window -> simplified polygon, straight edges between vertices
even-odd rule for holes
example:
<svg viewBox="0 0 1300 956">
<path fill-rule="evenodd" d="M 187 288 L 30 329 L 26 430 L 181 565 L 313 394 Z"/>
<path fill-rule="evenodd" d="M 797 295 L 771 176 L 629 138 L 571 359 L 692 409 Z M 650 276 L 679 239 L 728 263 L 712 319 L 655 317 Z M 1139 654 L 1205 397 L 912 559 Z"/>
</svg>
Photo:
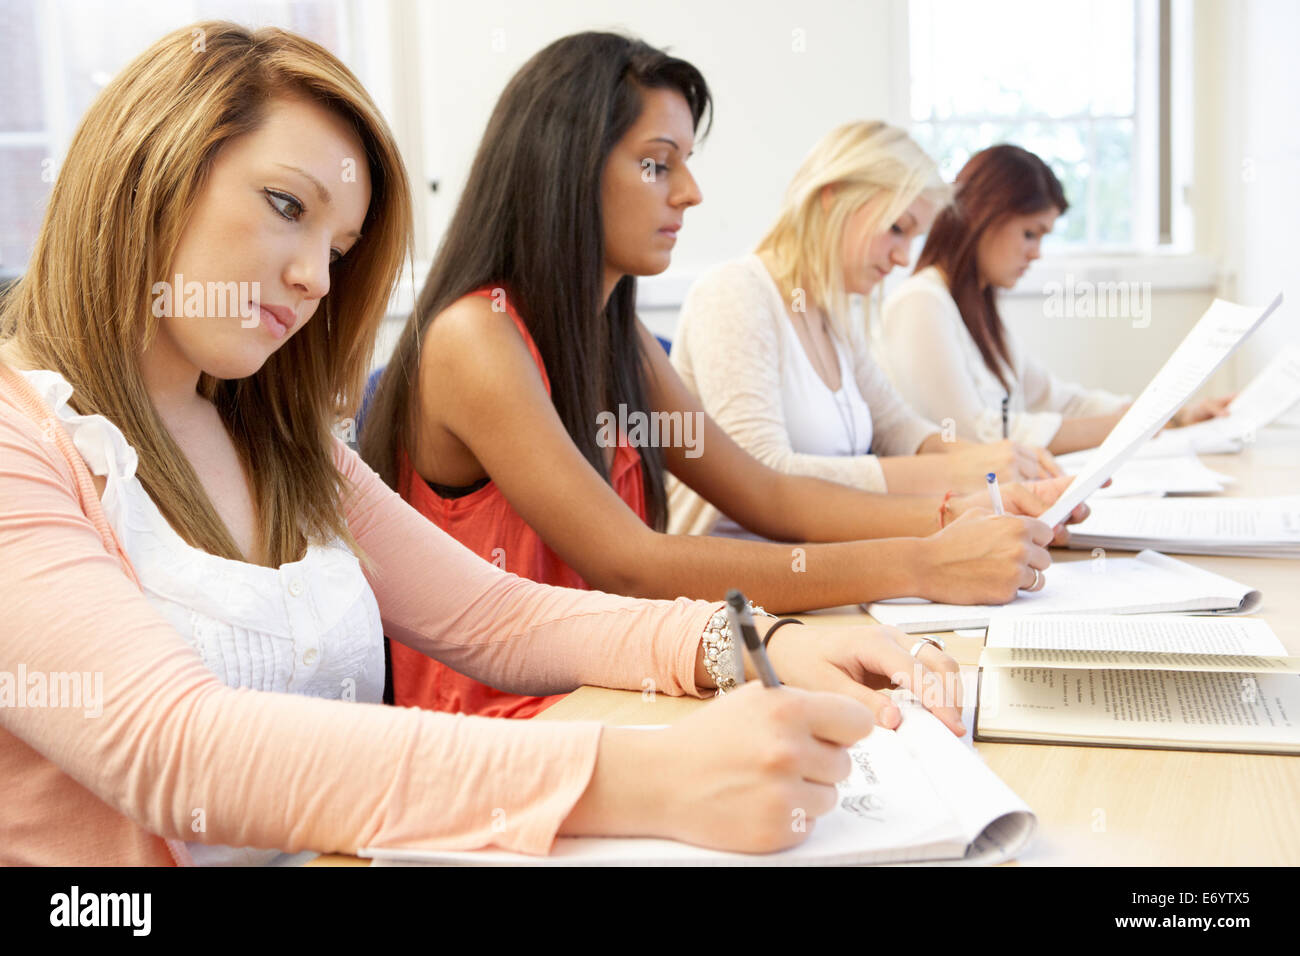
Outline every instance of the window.
<svg viewBox="0 0 1300 956">
<path fill-rule="evenodd" d="M 146 0 L 116 0 L 111 5 L 95 0 L 0 0 L 0 87 L 6 94 L 0 101 L 0 278 L 18 275 L 26 265 L 58 167 L 84 112 L 112 75 L 168 31 L 205 19 L 228 19 L 249 26 L 276 25 L 311 38 L 344 59 L 369 89 L 367 61 L 372 61 L 364 32 L 354 25 L 353 5 L 343 0 L 177 0 L 163 4 Z"/>
<path fill-rule="evenodd" d="M 1016 0 L 977 4 L 958 0 L 908 0 L 908 35 L 910 79 L 908 113 L 914 138 L 937 160 L 950 181 L 973 152 L 998 142 L 1013 142 L 1041 156 L 1060 177 L 1071 207 L 1044 246 L 1057 252 L 1148 251 L 1176 240 L 1169 223 L 1184 211 L 1170 211 L 1169 108 L 1166 92 L 1162 148 L 1161 76 L 1169 77 L 1169 44 L 1161 63 L 1160 18 L 1169 14 L 1169 0 L 1095 0 L 1045 3 Z"/>
</svg>

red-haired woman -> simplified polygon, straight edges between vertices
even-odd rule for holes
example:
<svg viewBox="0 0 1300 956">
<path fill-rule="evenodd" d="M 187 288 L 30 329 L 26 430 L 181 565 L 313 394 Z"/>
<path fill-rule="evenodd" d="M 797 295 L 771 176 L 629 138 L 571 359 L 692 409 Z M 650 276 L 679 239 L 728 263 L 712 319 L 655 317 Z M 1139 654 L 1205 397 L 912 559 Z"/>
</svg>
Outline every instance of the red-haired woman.
<svg viewBox="0 0 1300 956">
<path fill-rule="evenodd" d="M 914 272 L 886 301 L 876 343 L 876 357 L 904 398 L 918 413 L 934 421 L 953 420 L 959 439 L 991 442 L 1005 437 L 1059 454 L 1099 445 L 1127 408 L 1128 398 L 1062 381 L 1024 351 L 998 314 L 995 290 L 1013 288 L 1033 260 L 1039 258 L 1041 240 L 1068 206 L 1061 183 L 1041 158 L 1019 147 L 1003 144 L 976 153 L 956 176 L 957 200 L 936 218 Z M 1173 423 L 1183 425 L 1224 413 L 1229 398 L 1216 398 L 1181 410 Z"/>
</svg>

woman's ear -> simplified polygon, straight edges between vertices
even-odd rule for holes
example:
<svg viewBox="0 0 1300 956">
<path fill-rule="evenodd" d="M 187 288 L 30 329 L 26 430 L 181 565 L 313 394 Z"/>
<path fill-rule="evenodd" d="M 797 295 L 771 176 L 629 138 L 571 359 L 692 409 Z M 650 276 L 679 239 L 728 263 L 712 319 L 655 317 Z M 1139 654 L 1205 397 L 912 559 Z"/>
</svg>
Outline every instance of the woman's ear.
<svg viewBox="0 0 1300 956">
<path fill-rule="evenodd" d="M 820 202 L 823 213 L 828 212 L 835 192 L 837 187 L 836 184 L 827 184 L 820 189 Z"/>
</svg>

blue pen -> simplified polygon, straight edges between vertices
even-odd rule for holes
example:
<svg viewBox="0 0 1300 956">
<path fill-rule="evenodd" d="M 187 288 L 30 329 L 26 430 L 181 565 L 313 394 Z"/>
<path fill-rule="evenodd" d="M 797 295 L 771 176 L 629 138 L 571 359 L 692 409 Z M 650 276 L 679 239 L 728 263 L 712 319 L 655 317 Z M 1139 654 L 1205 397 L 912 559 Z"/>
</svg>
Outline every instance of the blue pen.
<svg viewBox="0 0 1300 956">
<path fill-rule="evenodd" d="M 1004 510 L 998 482 L 995 473 L 988 473 L 986 477 L 992 507 L 995 515 L 1004 515 Z"/>
</svg>

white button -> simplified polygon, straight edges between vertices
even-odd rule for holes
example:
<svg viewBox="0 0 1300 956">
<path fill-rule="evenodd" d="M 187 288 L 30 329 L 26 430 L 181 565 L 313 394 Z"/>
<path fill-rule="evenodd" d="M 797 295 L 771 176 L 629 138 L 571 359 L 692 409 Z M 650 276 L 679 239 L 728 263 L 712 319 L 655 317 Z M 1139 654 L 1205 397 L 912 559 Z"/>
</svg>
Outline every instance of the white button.
<svg viewBox="0 0 1300 956">
<path fill-rule="evenodd" d="M 289 585 L 289 590 L 290 594 L 296 597 L 301 595 L 303 591 L 303 587 L 302 582 L 298 579 L 293 579 Z"/>
<path fill-rule="evenodd" d="M 318 651 L 314 648 L 310 648 L 303 654 L 303 663 L 306 665 L 311 665 L 317 659 Z"/>
</svg>

